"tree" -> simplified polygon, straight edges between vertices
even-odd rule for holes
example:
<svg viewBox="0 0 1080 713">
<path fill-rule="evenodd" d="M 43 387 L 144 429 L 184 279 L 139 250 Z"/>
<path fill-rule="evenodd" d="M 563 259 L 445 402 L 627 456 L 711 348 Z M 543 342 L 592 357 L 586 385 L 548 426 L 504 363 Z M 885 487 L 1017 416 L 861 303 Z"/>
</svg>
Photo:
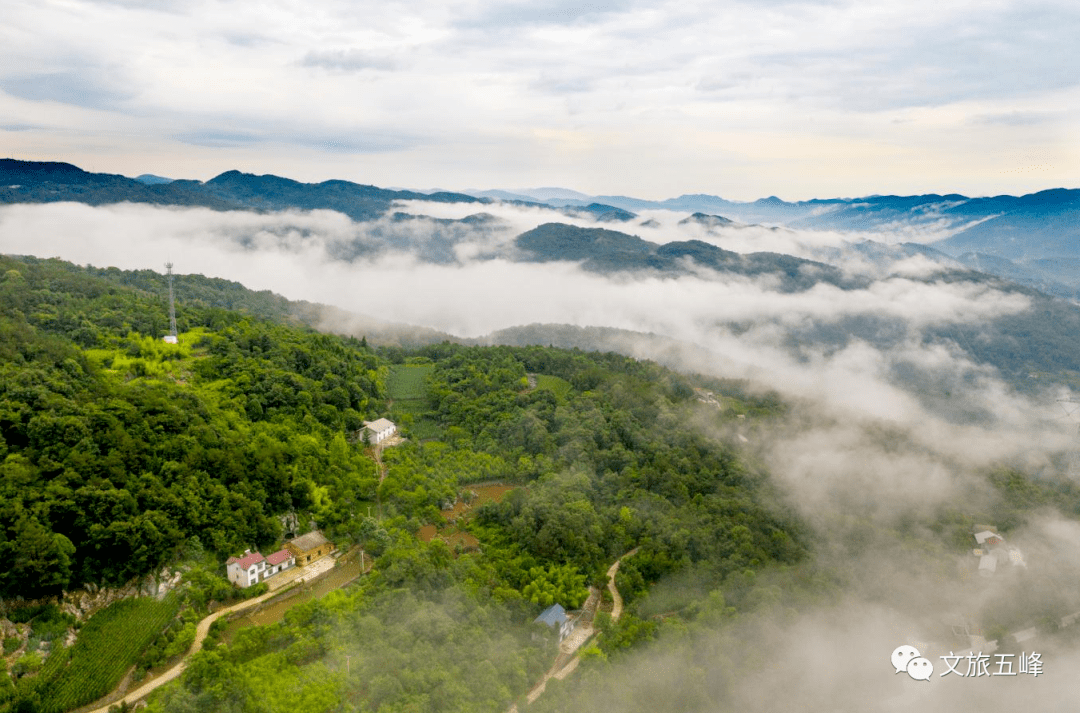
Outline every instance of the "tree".
<svg viewBox="0 0 1080 713">
<path fill-rule="evenodd" d="M 6 597 L 18 594 L 34 596 L 60 593 L 67 586 L 71 576 L 71 558 L 76 549 L 69 539 L 61 534 L 51 532 L 32 516 L 22 518 L 16 525 L 14 538 L 0 544 L 0 556 L 8 565 L 0 574 L 0 590 Z"/>
</svg>

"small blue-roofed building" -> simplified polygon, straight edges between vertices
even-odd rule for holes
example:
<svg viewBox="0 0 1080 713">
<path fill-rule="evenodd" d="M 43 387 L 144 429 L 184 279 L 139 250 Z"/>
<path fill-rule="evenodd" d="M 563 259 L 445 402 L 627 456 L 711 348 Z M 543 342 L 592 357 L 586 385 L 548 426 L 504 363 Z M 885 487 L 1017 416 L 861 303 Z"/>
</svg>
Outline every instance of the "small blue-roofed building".
<svg viewBox="0 0 1080 713">
<path fill-rule="evenodd" d="M 565 610 L 560 604 L 556 603 L 540 614 L 534 621 L 544 624 L 553 630 L 557 630 L 560 642 L 568 636 L 572 631 L 577 621 L 569 618 Z"/>
</svg>

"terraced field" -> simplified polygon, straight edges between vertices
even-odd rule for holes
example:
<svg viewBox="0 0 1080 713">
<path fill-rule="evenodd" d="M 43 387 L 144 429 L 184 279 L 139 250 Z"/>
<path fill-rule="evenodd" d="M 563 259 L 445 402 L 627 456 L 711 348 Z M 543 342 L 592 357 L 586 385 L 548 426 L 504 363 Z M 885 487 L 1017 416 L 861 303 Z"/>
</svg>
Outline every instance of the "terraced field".
<svg viewBox="0 0 1080 713">
<path fill-rule="evenodd" d="M 46 713 L 60 713 L 99 699 L 114 688 L 141 653 L 177 614 L 180 604 L 178 595 L 171 593 L 162 600 L 146 597 L 118 601 L 92 616 L 81 629 L 75 643 L 68 649 L 57 648 L 50 656 L 38 678 L 37 684 L 41 701 L 40 710 Z"/>
</svg>

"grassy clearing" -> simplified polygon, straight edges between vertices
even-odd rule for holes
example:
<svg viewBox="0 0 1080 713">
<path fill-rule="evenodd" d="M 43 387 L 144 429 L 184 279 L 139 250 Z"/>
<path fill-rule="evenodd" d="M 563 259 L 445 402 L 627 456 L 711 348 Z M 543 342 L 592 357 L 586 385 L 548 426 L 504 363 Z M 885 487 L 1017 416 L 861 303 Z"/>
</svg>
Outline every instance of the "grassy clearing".
<svg viewBox="0 0 1080 713">
<path fill-rule="evenodd" d="M 405 426 L 410 436 L 422 440 L 438 439 L 441 435 L 442 429 L 438 422 L 428 416 L 429 410 L 425 378 L 434 371 L 435 366 L 431 364 L 408 364 L 394 366 L 387 381 L 387 387 L 390 397 L 393 401 L 392 414 L 393 418 Z"/>
<path fill-rule="evenodd" d="M 144 377 L 159 378 L 170 376 L 175 378 L 182 377 L 185 371 L 189 370 L 193 359 L 196 355 L 194 346 L 203 336 L 206 330 L 201 327 L 179 335 L 179 344 L 168 344 L 159 339 L 133 333 L 124 338 L 113 348 L 96 348 L 83 350 L 88 359 L 99 367 L 111 373 L 133 377 Z"/>
<path fill-rule="evenodd" d="M 423 400 L 412 399 L 395 401 L 391 410 L 391 418 L 406 430 L 409 437 L 424 440 L 438 439 L 442 437 L 443 429 L 439 422 L 430 417 L 428 404 Z"/>
<path fill-rule="evenodd" d="M 570 383 L 564 379 L 556 376 L 538 374 L 536 377 L 536 389 L 552 391 L 560 400 L 565 398 L 569 393 L 572 387 Z"/>
<path fill-rule="evenodd" d="M 396 401 L 401 400 L 422 400 L 426 398 L 427 392 L 424 379 L 434 371 L 435 366 L 431 364 L 424 365 L 397 365 L 393 367 L 387 382 L 387 386 L 390 397 Z"/>
<path fill-rule="evenodd" d="M 60 713 L 94 701 L 110 692 L 119 682 L 125 673 L 137 660 L 140 654 L 177 614 L 180 604 L 179 595 L 171 593 L 160 601 L 149 597 L 121 600 L 95 614 L 84 624 L 74 645 L 69 650 L 57 646 L 34 682 L 41 699 L 40 711 L 44 713 Z"/>
</svg>

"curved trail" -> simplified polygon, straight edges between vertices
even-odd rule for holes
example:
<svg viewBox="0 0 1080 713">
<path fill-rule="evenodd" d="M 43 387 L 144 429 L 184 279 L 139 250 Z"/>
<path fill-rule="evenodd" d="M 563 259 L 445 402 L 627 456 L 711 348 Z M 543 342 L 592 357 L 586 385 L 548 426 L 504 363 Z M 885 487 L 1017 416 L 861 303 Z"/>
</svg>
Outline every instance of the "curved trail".
<svg viewBox="0 0 1080 713">
<path fill-rule="evenodd" d="M 573 654 L 596 633 L 591 621 L 575 628 L 574 632 L 560 645 L 560 653 L 552 667 L 541 680 L 527 695 L 527 701 L 530 705 L 545 691 L 547 682 L 552 678 L 562 680 L 575 670 L 581 659 L 574 655 L 569 662 L 564 663 L 565 656 Z M 620 618 L 623 608 L 623 600 L 615 585 L 615 578 L 621 561 L 637 552 L 639 548 L 634 548 L 615 561 L 607 571 L 608 582 L 607 587 L 612 596 L 613 604 L 610 621 L 615 622 Z M 600 602 L 599 591 L 593 590 L 583 609 L 583 615 L 592 605 L 594 614 Z M 516 704 L 509 709 L 508 713 L 519 713 Z"/>
<path fill-rule="evenodd" d="M 91 709 L 85 713 L 108 713 L 110 707 L 119 705 L 124 702 L 131 704 L 149 695 L 152 691 L 176 678 L 185 670 L 188 660 L 193 653 L 200 650 L 212 623 L 222 616 L 254 606 L 280 593 L 280 591 L 271 591 L 257 597 L 240 602 L 232 606 L 217 611 L 202 619 L 197 625 L 195 639 L 182 660 L 153 680 L 115 700 L 100 707 Z"/>
<path fill-rule="evenodd" d="M 321 560 L 306 567 L 295 568 L 295 572 L 289 580 L 284 581 L 276 588 L 264 594 L 217 611 L 205 617 L 197 623 L 195 639 L 181 660 L 172 667 L 152 680 L 116 699 L 102 705 L 97 705 L 103 700 L 107 700 L 115 694 L 115 690 L 99 701 L 87 705 L 99 707 L 76 709 L 81 713 L 108 713 L 110 707 L 119 705 L 123 702 L 130 704 L 142 699 L 161 686 L 179 677 L 186 668 L 188 660 L 195 652 L 200 651 L 209 631 L 210 626 L 219 618 L 257 605 L 269 599 L 282 594 L 284 589 L 292 582 L 298 580 L 305 581 L 311 579 L 312 575 L 310 568 Z M 366 572 L 372 567 L 370 561 L 366 557 L 361 571 Z"/>
</svg>

